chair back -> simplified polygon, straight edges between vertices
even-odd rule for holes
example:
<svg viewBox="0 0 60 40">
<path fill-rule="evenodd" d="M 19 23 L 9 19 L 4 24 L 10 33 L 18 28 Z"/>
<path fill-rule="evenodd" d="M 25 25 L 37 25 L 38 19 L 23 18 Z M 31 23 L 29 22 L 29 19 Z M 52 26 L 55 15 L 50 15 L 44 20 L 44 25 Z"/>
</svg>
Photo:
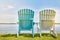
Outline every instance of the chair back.
<svg viewBox="0 0 60 40">
<path fill-rule="evenodd" d="M 22 9 L 18 11 L 19 24 L 19 28 L 22 30 L 30 30 L 33 26 L 33 21 L 34 15 L 34 11 L 33 11 L 29 9 Z"/>
<path fill-rule="evenodd" d="M 40 25 L 41 29 L 46 29 L 44 30 L 48 29 L 51 29 L 55 23 L 55 20 L 54 20 L 56 12 L 55 11 L 50 9 L 48 9 L 40 11 L 39 15 L 40 19 Z"/>
</svg>

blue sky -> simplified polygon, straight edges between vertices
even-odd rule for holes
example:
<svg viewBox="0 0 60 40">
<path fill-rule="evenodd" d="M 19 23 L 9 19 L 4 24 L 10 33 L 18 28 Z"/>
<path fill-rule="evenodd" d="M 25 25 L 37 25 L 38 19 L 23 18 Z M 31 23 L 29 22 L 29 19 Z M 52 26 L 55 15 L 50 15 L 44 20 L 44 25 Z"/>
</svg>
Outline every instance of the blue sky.
<svg viewBox="0 0 60 40">
<path fill-rule="evenodd" d="M 51 8 L 56 9 L 57 14 L 56 15 L 56 22 L 60 22 L 59 16 L 60 18 L 59 14 L 60 16 L 59 12 L 60 14 L 59 10 L 60 12 L 60 0 L 0 0 L 0 22 L 17 22 L 18 20 L 18 13 L 17 13 L 19 9 L 24 8 L 29 8 L 35 11 L 35 14 L 36 16 L 37 15 L 36 17 L 35 15 L 35 17 L 35 22 L 38 18 L 38 12 L 38 11 L 45 8 Z"/>
</svg>

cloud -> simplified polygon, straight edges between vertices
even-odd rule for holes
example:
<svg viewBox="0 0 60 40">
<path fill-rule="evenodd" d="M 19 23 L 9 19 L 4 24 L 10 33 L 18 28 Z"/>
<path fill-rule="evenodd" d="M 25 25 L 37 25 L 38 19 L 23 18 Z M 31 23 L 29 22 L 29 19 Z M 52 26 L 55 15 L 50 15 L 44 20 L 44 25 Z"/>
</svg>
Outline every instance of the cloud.
<svg viewBox="0 0 60 40">
<path fill-rule="evenodd" d="M 16 8 L 12 5 L 0 5 L 0 9 L 5 10 Z"/>
</svg>

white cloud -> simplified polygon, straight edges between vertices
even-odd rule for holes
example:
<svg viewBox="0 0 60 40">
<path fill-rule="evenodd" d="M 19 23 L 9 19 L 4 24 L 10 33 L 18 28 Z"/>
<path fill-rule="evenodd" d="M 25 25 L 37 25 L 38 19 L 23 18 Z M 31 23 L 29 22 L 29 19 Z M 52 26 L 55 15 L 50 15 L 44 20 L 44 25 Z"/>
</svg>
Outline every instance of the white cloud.
<svg viewBox="0 0 60 40">
<path fill-rule="evenodd" d="M 12 5 L 0 5 L 0 9 L 5 10 L 16 8 Z"/>
<path fill-rule="evenodd" d="M 14 6 L 10 5 L 6 6 L 9 8 L 16 8 Z"/>
</svg>

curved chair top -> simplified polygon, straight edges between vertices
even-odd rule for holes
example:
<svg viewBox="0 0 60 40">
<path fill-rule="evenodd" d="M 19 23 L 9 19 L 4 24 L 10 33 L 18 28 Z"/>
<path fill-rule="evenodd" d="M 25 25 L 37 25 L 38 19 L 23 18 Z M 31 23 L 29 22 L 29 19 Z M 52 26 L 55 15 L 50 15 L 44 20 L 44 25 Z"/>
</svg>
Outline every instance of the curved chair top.
<svg viewBox="0 0 60 40">
<path fill-rule="evenodd" d="M 34 11 L 29 9 L 22 9 L 18 11 L 18 14 L 19 20 L 22 19 L 30 19 L 34 17 Z"/>
<path fill-rule="evenodd" d="M 39 13 L 40 19 L 43 20 L 51 20 L 55 18 L 55 16 L 56 12 L 54 10 L 50 9 L 44 9 L 46 10 L 41 10 Z"/>
<path fill-rule="evenodd" d="M 33 14 L 35 12 L 33 10 L 29 9 L 20 9 L 18 12 L 18 14 L 21 14 L 21 13 L 25 14 Z M 28 13 L 26 13 L 26 12 L 27 12 Z M 31 12 L 32 12 L 33 13 L 31 13 Z M 19 13 L 19 12 L 20 12 L 20 13 Z"/>
</svg>

